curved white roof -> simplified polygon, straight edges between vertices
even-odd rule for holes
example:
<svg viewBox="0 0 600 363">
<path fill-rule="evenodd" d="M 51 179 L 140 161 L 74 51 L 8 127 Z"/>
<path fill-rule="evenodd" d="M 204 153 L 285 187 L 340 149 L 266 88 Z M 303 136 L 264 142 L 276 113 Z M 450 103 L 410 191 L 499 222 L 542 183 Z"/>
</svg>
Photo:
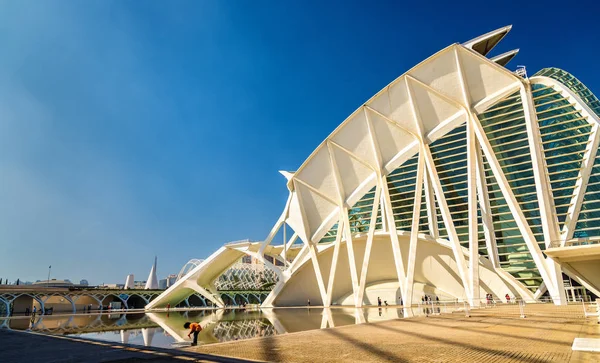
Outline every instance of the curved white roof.
<svg viewBox="0 0 600 363">
<path fill-rule="evenodd" d="M 350 207 L 376 184 L 377 179 L 388 174 L 417 152 L 421 139 L 427 145 L 444 135 L 455 127 L 465 122 L 470 110 L 481 111 L 493 103 L 518 89 L 521 80 L 506 69 L 463 45 L 455 44 L 440 51 L 422 62 L 392 82 L 355 111 L 319 146 L 289 179 L 288 187 L 292 193 L 286 221 L 304 241 L 318 241 L 337 220 L 344 207 Z"/>
</svg>

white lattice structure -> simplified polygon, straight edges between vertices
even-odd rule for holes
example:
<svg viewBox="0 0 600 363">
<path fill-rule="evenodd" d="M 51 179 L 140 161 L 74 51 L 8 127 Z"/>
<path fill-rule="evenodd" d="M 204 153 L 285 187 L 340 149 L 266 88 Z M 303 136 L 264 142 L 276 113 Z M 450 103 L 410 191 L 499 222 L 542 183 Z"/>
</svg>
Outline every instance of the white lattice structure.
<svg viewBox="0 0 600 363">
<path fill-rule="evenodd" d="M 574 237 L 600 235 L 600 213 L 600 201 L 595 207 L 596 181 L 590 183 L 598 142 L 598 99 L 581 84 L 561 74 L 544 71 L 527 79 L 503 68 L 517 53 L 517 49 L 489 59 L 485 55 L 511 30 L 507 26 L 463 44 L 453 44 L 423 61 L 381 90 L 340 124 L 295 172 L 285 172 L 289 196 L 283 212 L 264 242 L 223 247 L 185 278 L 190 287 L 198 281 L 214 281 L 233 250 L 263 260 L 275 273 L 279 281 L 262 306 L 305 305 L 309 299 L 314 306 L 374 304 L 378 297 L 397 303 L 416 303 L 424 293 L 474 303 L 490 292 L 498 300 L 508 295 L 533 302 L 546 294 L 558 304 L 566 303 L 562 272 L 566 273 L 597 295 L 599 286 L 573 269 L 562 269 L 560 264 L 542 252 L 556 242 L 561 246 Z M 168 300 L 180 298 L 181 289 L 175 286 L 150 304 L 149 308 L 164 306 Z M 263 259 L 265 254 L 277 256 L 286 266 L 282 269 Z M 284 244 L 274 246 L 282 237 Z"/>
<path fill-rule="evenodd" d="M 235 264 L 217 278 L 214 284 L 217 290 L 222 291 L 236 290 L 239 291 L 263 291 L 269 289 L 278 282 L 277 274 L 273 270 L 265 267 L 266 266 L 262 264 L 240 263 Z"/>
</svg>

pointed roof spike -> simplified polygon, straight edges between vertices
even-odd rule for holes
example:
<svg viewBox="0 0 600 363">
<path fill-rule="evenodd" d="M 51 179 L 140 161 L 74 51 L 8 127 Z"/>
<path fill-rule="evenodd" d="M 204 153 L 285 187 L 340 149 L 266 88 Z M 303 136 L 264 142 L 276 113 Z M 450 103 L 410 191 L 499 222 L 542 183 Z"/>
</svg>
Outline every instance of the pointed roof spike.
<svg viewBox="0 0 600 363">
<path fill-rule="evenodd" d="M 145 289 L 158 289 L 158 282 L 156 270 L 157 262 L 157 256 L 155 256 L 155 260 L 150 272 L 150 273 L 145 286 Z"/>
<path fill-rule="evenodd" d="M 290 172 L 281 170 L 279 171 L 288 181 L 294 176 L 294 172 Z"/>
<path fill-rule="evenodd" d="M 489 59 L 492 61 L 502 66 L 506 66 L 518 53 L 520 49 L 515 49 L 510 51 L 509 51 L 491 58 Z"/>
<path fill-rule="evenodd" d="M 465 47 L 473 50 L 485 56 L 505 37 L 512 28 L 512 25 L 509 25 L 498 29 L 482 35 L 466 42 L 462 44 Z"/>
</svg>

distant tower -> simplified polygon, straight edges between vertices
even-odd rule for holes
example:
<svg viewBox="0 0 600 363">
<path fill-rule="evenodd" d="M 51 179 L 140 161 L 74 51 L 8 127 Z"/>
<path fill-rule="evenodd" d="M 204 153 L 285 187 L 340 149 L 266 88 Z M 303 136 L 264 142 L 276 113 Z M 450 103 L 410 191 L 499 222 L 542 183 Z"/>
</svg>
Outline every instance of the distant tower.
<svg viewBox="0 0 600 363">
<path fill-rule="evenodd" d="M 133 289 L 134 287 L 134 274 L 129 274 L 126 279 L 125 285 L 125 289 Z"/>
<path fill-rule="evenodd" d="M 157 258 L 155 255 L 155 260 L 151 270 L 145 286 L 145 289 L 158 289 L 158 281 L 156 271 L 157 262 Z"/>
</svg>

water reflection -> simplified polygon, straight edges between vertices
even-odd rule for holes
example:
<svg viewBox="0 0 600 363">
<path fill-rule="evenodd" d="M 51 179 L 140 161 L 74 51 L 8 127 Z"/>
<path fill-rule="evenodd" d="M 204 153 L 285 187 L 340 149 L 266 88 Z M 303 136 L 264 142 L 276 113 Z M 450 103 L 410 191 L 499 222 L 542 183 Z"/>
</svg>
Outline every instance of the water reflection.
<svg viewBox="0 0 600 363">
<path fill-rule="evenodd" d="M 198 310 L 128 314 L 122 313 L 104 314 L 39 316 L 31 324 L 29 319 L 19 318 L 0 320 L 0 327 L 18 330 L 30 330 L 62 335 L 71 335 L 126 344 L 137 344 L 147 346 L 170 347 L 183 346 L 191 341 L 187 336 L 188 330 L 183 328 L 184 322 L 199 322 L 204 329 L 199 335 L 199 342 L 206 344 L 270 336 L 308 330 L 374 322 L 431 313 L 423 309 L 383 308 L 365 308 L 361 309 L 336 307 L 337 308 L 292 308 L 244 310 L 240 309 L 226 310 Z"/>
</svg>

